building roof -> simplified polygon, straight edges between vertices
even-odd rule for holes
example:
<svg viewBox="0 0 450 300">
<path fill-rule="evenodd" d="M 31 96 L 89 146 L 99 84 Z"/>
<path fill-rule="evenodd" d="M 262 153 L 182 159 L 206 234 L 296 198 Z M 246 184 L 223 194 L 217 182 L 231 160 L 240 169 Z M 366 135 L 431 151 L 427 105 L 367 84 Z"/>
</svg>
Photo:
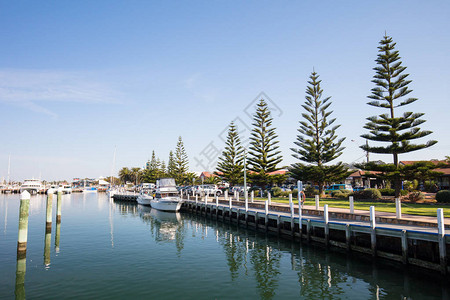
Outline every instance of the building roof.
<svg viewBox="0 0 450 300">
<path fill-rule="evenodd" d="M 442 164 L 440 163 L 448 164 L 448 162 L 444 160 L 428 160 L 430 161 L 425 160 L 425 162 L 430 162 L 436 164 L 434 165 Z M 423 160 L 421 161 L 400 161 L 399 164 L 404 165 L 411 165 L 415 163 L 422 162 L 423 162 Z"/>
<path fill-rule="evenodd" d="M 370 171 L 358 170 L 349 175 L 349 177 L 353 177 L 353 178 L 357 177 L 361 177 L 369 175 L 375 175 L 381 173 L 380 171 Z"/>
</svg>

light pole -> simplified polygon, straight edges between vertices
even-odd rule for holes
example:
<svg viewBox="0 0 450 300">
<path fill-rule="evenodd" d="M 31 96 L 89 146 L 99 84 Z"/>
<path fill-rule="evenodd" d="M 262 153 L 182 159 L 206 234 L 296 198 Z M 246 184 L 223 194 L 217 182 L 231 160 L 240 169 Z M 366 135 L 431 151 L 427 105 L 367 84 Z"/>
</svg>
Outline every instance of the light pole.
<svg viewBox="0 0 450 300">
<path fill-rule="evenodd" d="M 244 149 L 244 196 L 246 200 L 247 198 L 247 191 L 246 174 L 246 149 Z"/>
</svg>

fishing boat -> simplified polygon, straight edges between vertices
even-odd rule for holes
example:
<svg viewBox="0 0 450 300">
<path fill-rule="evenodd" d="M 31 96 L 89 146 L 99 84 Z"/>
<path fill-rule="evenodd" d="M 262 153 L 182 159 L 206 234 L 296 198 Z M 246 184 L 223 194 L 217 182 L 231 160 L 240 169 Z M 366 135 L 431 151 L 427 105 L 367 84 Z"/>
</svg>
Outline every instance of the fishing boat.
<svg viewBox="0 0 450 300">
<path fill-rule="evenodd" d="M 176 187 L 175 180 L 172 178 L 161 178 L 157 183 L 157 187 L 156 191 L 155 196 L 150 202 L 152 208 L 163 211 L 167 211 L 176 212 L 180 210 L 182 202 L 182 200 L 179 196 L 179 193 Z"/>
</svg>

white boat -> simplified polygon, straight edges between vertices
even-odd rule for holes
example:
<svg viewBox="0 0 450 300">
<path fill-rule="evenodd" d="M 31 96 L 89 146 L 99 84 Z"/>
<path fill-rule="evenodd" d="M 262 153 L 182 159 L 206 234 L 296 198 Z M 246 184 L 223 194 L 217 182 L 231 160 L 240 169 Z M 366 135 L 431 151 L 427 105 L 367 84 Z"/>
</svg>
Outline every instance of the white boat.
<svg viewBox="0 0 450 300">
<path fill-rule="evenodd" d="M 62 192 L 65 194 L 70 194 L 72 193 L 72 189 L 71 185 L 63 185 L 62 188 Z"/>
<path fill-rule="evenodd" d="M 83 193 L 97 193 L 97 188 L 95 187 L 87 187 L 83 188 Z"/>
<path fill-rule="evenodd" d="M 175 180 L 172 178 L 164 178 L 159 180 L 157 184 L 157 188 L 155 196 L 151 201 L 151 207 L 158 210 L 165 211 L 177 212 L 181 208 L 182 202 L 181 198 L 179 197 L 179 193 L 176 187 Z"/>
<path fill-rule="evenodd" d="M 44 186 L 42 184 L 40 180 L 36 179 L 28 179 L 24 181 L 20 188 L 20 193 L 24 192 L 22 191 L 27 191 L 31 194 L 36 194 L 44 190 Z"/>
<path fill-rule="evenodd" d="M 152 194 L 153 190 L 151 189 L 142 189 L 139 195 L 136 200 L 138 204 L 149 206 L 151 205 L 151 201 L 153 198 Z"/>
</svg>

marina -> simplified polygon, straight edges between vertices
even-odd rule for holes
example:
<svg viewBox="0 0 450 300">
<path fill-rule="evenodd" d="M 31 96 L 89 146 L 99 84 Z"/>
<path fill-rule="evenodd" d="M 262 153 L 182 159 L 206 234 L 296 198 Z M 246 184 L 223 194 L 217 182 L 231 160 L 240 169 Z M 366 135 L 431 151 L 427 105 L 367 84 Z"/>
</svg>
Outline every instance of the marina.
<svg viewBox="0 0 450 300">
<path fill-rule="evenodd" d="M 361 299 L 403 298 L 422 299 L 446 299 L 449 291 L 447 281 L 436 272 L 411 269 L 407 266 L 381 261 L 369 263 L 366 255 L 349 255 L 341 251 L 331 251 L 317 244 L 296 242 L 265 232 L 261 226 L 259 231 L 212 217 L 208 214 L 182 209 L 181 213 L 165 213 L 130 202 L 111 201 L 106 194 L 98 193 L 61 195 L 61 223 L 52 222 L 50 234 L 45 230 L 46 196 L 35 195 L 30 203 L 28 246 L 25 266 L 16 261 L 18 195 L 0 195 L 0 231 L 4 237 L 0 239 L 1 263 L 0 276 L 6 279 L 0 290 L 0 298 L 12 298 L 14 294 L 34 298 L 52 296 L 59 297 L 120 299 L 126 297 L 184 298 L 208 299 L 215 298 L 253 298 L 270 299 L 293 298 L 305 299 L 331 297 Z M 56 201 L 53 201 L 53 222 L 57 213 Z M 177 280 L 177 288 L 172 285 L 173 280 Z"/>
</svg>

